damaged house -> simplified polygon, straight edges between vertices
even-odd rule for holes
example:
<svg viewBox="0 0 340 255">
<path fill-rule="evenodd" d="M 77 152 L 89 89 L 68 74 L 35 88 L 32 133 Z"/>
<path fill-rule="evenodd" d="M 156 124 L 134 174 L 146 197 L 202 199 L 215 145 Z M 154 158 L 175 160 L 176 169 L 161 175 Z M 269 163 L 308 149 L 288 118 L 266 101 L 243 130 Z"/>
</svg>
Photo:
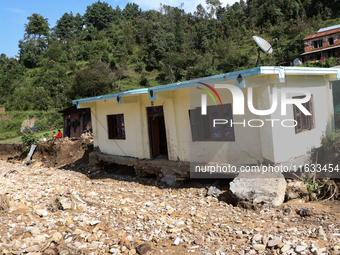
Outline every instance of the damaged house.
<svg viewBox="0 0 340 255">
<path fill-rule="evenodd" d="M 91 115 L 90 110 L 89 108 L 81 109 L 77 109 L 76 105 L 72 105 L 72 106 L 59 111 L 59 113 L 61 113 L 63 117 L 63 136 L 74 137 L 80 137 L 84 131 L 91 130 L 92 126 L 91 125 Z"/>
<path fill-rule="evenodd" d="M 334 113 L 332 89 L 332 81 L 340 79 L 339 69 L 294 67 L 258 67 L 250 69 L 155 87 L 139 89 L 72 101 L 79 108 L 91 108 L 94 146 L 99 146 L 101 152 L 91 155 L 98 161 L 102 160 L 113 163 L 134 166 L 138 174 L 163 174 L 168 173 L 178 180 L 189 178 L 189 162 L 219 162 L 232 165 L 250 165 L 265 162 L 274 164 L 285 163 L 308 154 L 311 150 L 320 146 L 320 138 L 325 132 L 334 128 Z M 306 97 L 306 91 L 311 93 L 309 100 L 300 104 L 311 113 L 307 114 L 289 100 L 303 99 Z M 282 102 L 286 103 L 282 110 Z"/>
<path fill-rule="evenodd" d="M 304 58 L 304 61 L 315 61 L 324 60 L 331 57 L 340 57 L 340 25 L 335 25 L 337 26 L 333 26 L 320 29 L 317 33 L 306 36 L 303 40 L 304 42 L 304 47 L 305 53 L 301 54 Z"/>
</svg>

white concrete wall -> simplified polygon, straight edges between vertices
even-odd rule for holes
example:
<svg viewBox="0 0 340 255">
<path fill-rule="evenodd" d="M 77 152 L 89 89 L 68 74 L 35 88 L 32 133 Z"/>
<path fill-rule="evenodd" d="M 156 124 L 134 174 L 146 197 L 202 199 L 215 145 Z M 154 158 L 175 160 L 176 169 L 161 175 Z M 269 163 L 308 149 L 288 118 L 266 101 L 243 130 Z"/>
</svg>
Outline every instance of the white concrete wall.
<svg viewBox="0 0 340 255">
<path fill-rule="evenodd" d="M 258 161 L 263 162 L 260 128 L 252 128 L 247 125 L 247 121 L 251 119 L 258 119 L 258 117 L 250 112 L 247 106 L 247 89 L 242 89 L 245 100 L 245 116 L 237 115 L 233 115 L 233 121 L 239 123 L 246 121 L 245 127 L 241 124 L 235 124 L 234 127 L 235 141 L 201 141 L 191 142 L 189 147 L 186 148 L 191 151 L 191 160 L 200 162 L 215 162 L 221 164 L 256 164 Z M 195 88 L 192 88 L 190 97 L 191 101 L 191 108 L 200 107 L 201 105 L 201 96 L 204 92 Z M 223 104 L 233 103 L 232 95 L 230 91 L 226 89 L 218 89 L 218 93 L 220 96 Z M 212 100 L 208 95 L 207 100 L 207 105 L 215 105 Z M 254 97 L 254 106 L 258 109 L 258 101 L 256 97 Z M 228 82 L 224 82 L 224 84 L 228 84 Z"/>
<path fill-rule="evenodd" d="M 314 124 L 314 129 L 303 131 L 299 133 L 295 133 L 295 127 L 288 128 L 277 125 L 272 129 L 273 135 L 274 154 L 275 162 L 285 162 L 297 157 L 304 155 L 313 149 L 319 147 L 321 144 L 321 138 L 324 132 L 332 129 L 334 122 L 332 100 L 332 94 L 327 80 L 322 77 L 310 77 L 304 78 L 286 78 L 286 84 L 276 84 L 278 88 L 287 87 L 296 87 L 296 85 L 311 92 L 313 98 Z M 293 105 L 287 105 L 287 116 L 283 117 L 279 110 L 270 116 L 273 119 L 294 119 Z M 303 94 L 290 94 L 290 98 Z"/>
<path fill-rule="evenodd" d="M 89 103 L 80 104 L 80 107 L 90 107 L 93 113 L 91 116 L 93 124 L 94 146 L 99 146 L 100 150 L 105 153 L 126 156 L 130 156 L 138 158 L 150 158 L 150 149 L 147 114 L 146 108 L 151 106 L 151 102 L 148 95 L 144 94 L 143 95 L 124 97 L 122 99 L 122 104 L 118 105 L 115 99 L 110 99 L 89 104 Z M 181 106 L 176 106 L 177 100 L 181 101 L 181 98 L 173 100 L 172 96 L 172 92 L 167 92 L 165 97 L 161 98 L 165 92 L 159 94 L 159 99 L 153 101 L 153 106 L 163 106 L 164 111 L 164 115 L 168 145 L 169 160 L 177 160 L 177 156 L 182 159 L 181 153 L 186 153 L 178 145 L 177 129 L 184 129 L 179 120 L 181 116 L 176 117 L 175 111 L 181 112 Z M 108 139 L 107 115 L 113 114 L 124 114 L 125 129 L 126 135 L 126 139 Z"/>
<path fill-rule="evenodd" d="M 274 162 L 275 159 L 274 154 L 273 135 L 271 122 L 266 121 L 266 119 L 269 119 L 268 116 L 258 116 L 258 118 L 262 120 L 264 124 L 260 129 L 261 141 L 262 155 L 265 160 L 269 160 L 270 162 Z M 263 86 L 258 88 L 254 91 L 254 97 L 258 98 L 258 105 L 257 109 L 260 110 L 266 110 L 271 108 L 273 101 L 272 103 L 271 90 L 269 85 L 267 84 Z"/>
<path fill-rule="evenodd" d="M 295 134 L 295 127 L 287 128 L 277 125 L 271 129 L 271 123 L 265 121 L 265 125 L 260 128 L 245 126 L 238 124 L 234 126 L 235 141 L 200 141 L 192 142 L 189 115 L 189 110 L 201 106 L 201 96 L 204 92 L 195 88 L 188 88 L 156 93 L 157 100 L 153 100 L 153 106 L 163 106 L 169 159 L 174 160 L 204 162 L 213 162 L 235 164 L 253 164 L 266 159 L 275 162 L 284 162 L 290 159 L 304 154 L 314 148 L 320 146 L 320 139 L 324 131 L 331 129 L 334 125 L 332 94 L 327 78 L 319 77 L 286 77 L 286 83 L 278 83 L 277 76 L 273 77 L 261 76 L 263 77 L 246 79 L 246 86 L 253 87 L 254 108 L 261 110 L 269 109 L 272 103 L 272 89 L 274 85 L 278 88 L 287 87 L 303 87 L 311 91 L 313 96 L 314 121 L 315 125 L 314 129 Z M 90 107 L 92 112 L 92 124 L 94 136 L 94 145 L 99 146 L 102 152 L 111 154 L 131 156 L 138 158 L 150 158 L 150 148 L 146 108 L 152 105 L 147 94 L 122 97 L 122 104 L 117 105 L 115 99 L 80 104 L 80 107 Z M 112 114 L 124 114 L 126 133 L 126 140 L 117 140 L 108 139 L 107 126 L 107 116 Z M 242 89 L 245 100 L 245 116 L 233 115 L 234 122 L 241 122 L 253 119 L 294 119 L 293 108 L 290 104 L 287 108 L 287 116 L 281 116 L 280 107 L 280 101 L 276 112 L 268 116 L 257 116 L 249 111 L 247 103 L 247 89 Z M 232 94 L 228 89 L 219 89 L 218 92 L 222 99 L 222 104 L 233 103 Z M 208 105 L 213 105 L 213 102 L 208 95 Z"/>
<path fill-rule="evenodd" d="M 157 100 L 153 101 L 154 106 L 163 106 L 168 148 L 168 155 L 170 160 L 176 160 L 187 161 L 191 160 L 200 161 L 206 161 L 225 162 L 234 164 L 249 163 L 257 163 L 257 160 L 262 161 L 260 133 L 259 128 L 251 128 L 240 125 L 234 127 L 235 137 L 235 142 L 228 141 L 222 142 L 204 141 L 192 142 L 189 116 L 190 102 L 190 88 L 166 92 L 161 92 L 157 93 Z M 91 107 L 92 115 L 94 138 L 94 145 L 99 146 L 101 151 L 105 153 L 120 155 L 125 155 L 140 158 L 150 158 L 150 149 L 146 108 L 151 106 L 151 102 L 148 95 L 140 95 L 123 98 L 122 104 L 117 105 L 115 99 L 103 101 L 99 101 L 89 104 L 81 104 L 80 107 Z M 116 140 L 108 139 L 107 126 L 107 116 L 113 114 L 124 114 L 125 125 L 126 129 L 126 140 Z M 223 104 L 228 103 L 232 103 L 231 95 L 227 90 L 221 93 Z M 235 116 L 233 121 L 242 122 L 244 118 L 239 116 Z M 199 94 L 195 103 L 198 108 L 201 105 Z M 246 118 L 255 117 L 246 109 Z"/>
</svg>

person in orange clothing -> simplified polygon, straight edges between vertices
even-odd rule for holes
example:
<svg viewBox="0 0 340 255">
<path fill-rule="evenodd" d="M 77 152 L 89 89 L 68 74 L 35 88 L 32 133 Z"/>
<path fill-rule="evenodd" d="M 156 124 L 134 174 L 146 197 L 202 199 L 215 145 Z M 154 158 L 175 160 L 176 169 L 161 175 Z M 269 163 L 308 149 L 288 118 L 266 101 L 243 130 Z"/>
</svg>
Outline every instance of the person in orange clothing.
<svg viewBox="0 0 340 255">
<path fill-rule="evenodd" d="M 58 130 L 58 134 L 54 137 L 56 138 L 54 139 L 63 138 L 62 134 L 60 130 Z"/>
</svg>

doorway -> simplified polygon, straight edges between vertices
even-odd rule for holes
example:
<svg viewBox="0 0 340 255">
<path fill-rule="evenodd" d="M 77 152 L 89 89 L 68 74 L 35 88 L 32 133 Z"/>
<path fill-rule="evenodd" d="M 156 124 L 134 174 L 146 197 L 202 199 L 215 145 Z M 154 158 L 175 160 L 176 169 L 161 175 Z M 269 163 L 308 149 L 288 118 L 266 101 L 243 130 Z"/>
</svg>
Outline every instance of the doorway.
<svg viewBox="0 0 340 255">
<path fill-rule="evenodd" d="M 158 106 L 154 107 L 149 107 L 147 108 L 148 120 L 149 138 L 150 144 L 151 158 L 166 159 L 168 159 L 167 141 L 164 117 L 163 106 Z"/>
<path fill-rule="evenodd" d="M 71 119 L 68 118 L 67 120 L 67 124 L 64 132 L 64 138 L 66 136 L 71 137 Z"/>
</svg>

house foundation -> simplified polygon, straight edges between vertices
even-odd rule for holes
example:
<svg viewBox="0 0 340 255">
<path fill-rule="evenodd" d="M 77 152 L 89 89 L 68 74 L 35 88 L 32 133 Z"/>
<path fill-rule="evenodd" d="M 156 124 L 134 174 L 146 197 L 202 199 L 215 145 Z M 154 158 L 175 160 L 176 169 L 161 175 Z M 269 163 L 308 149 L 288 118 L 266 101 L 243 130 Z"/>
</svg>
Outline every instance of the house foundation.
<svg viewBox="0 0 340 255">
<path fill-rule="evenodd" d="M 140 177 L 157 176 L 158 179 L 165 182 L 170 185 L 175 183 L 177 181 L 182 181 L 190 178 L 190 163 L 181 161 L 170 161 L 166 159 L 138 159 L 133 157 L 125 156 L 113 155 L 100 152 L 91 152 L 89 155 L 89 162 L 92 167 L 98 168 L 102 168 L 106 164 L 113 164 L 129 166 L 135 167 L 134 168 L 136 175 Z"/>
</svg>

